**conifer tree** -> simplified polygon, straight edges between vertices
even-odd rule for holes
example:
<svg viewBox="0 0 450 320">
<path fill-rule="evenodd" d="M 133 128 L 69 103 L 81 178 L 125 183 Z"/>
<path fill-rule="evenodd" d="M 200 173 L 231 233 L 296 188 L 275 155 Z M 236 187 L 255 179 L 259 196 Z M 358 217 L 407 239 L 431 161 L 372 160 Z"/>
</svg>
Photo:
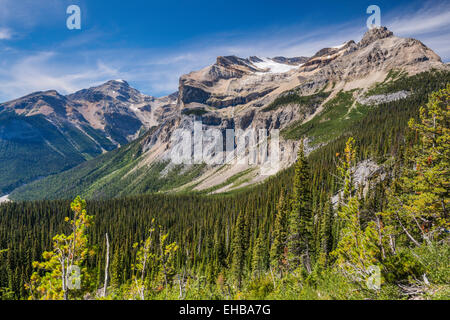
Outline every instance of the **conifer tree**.
<svg viewBox="0 0 450 320">
<path fill-rule="evenodd" d="M 354 147 L 354 138 L 349 138 L 346 144 L 344 155 L 339 171 L 344 181 L 344 201 L 338 212 L 342 227 L 337 248 L 331 253 L 336 259 L 336 263 L 343 273 L 352 281 L 360 283 L 368 278 L 371 274 L 371 268 L 379 262 L 380 250 L 377 244 L 378 240 L 378 236 L 374 222 L 370 222 L 365 229 L 362 228 L 360 218 L 360 203 L 358 199 L 354 194 L 354 188 L 352 179 L 354 162 L 356 151 Z"/>
<path fill-rule="evenodd" d="M 398 204 L 397 218 L 405 225 L 411 226 L 415 233 L 419 234 L 422 240 L 428 243 L 446 234 L 441 231 L 450 229 L 450 223 L 448 217 L 450 178 L 450 83 L 446 88 L 432 94 L 427 105 L 420 108 L 420 124 L 412 118 L 409 123 L 410 129 L 416 132 L 420 140 L 410 152 L 408 160 L 409 164 L 405 167 L 400 182 L 401 193 L 394 196 L 393 202 Z"/>
<path fill-rule="evenodd" d="M 331 199 L 326 202 L 324 209 L 320 226 L 320 260 L 323 265 L 328 265 L 328 258 L 329 254 L 333 249 L 333 232 L 334 216 L 333 208 L 331 204 Z"/>
<path fill-rule="evenodd" d="M 282 189 L 278 204 L 277 210 L 273 232 L 273 240 L 271 248 L 270 255 L 271 266 L 275 271 L 281 274 L 286 269 L 287 265 L 287 255 L 286 257 L 287 249 L 287 238 L 288 207 L 288 203 L 285 199 L 284 191 Z"/>
<path fill-rule="evenodd" d="M 302 140 L 298 154 L 298 158 L 295 167 L 295 172 L 293 188 L 292 210 L 289 219 L 289 263 L 291 268 L 296 268 L 301 263 L 309 273 L 312 269 L 312 263 L 314 243 L 313 234 L 313 218 L 311 188 L 311 183 L 308 163 L 304 151 L 304 145 Z"/>
<path fill-rule="evenodd" d="M 232 246 L 232 258 L 231 271 L 235 280 L 238 289 L 241 288 L 244 275 L 245 262 L 246 254 L 245 250 L 246 244 L 244 243 L 245 235 L 245 223 L 242 211 L 240 212 L 237 218 L 234 229 L 233 233 Z"/>
<path fill-rule="evenodd" d="M 178 249 L 178 246 L 176 242 L 169 243 L 167 244 L 169 233 L 162 233 L 162 227 L 160 226 L 159 248 L 160 252 L 159 260 L 160 262 L 160 269 L 164 280 L 164 284 L 166 288 L 171 284 L 176 273 L 175 262 L 175 255 Z"/>
<path fill-rule="evenodd" d="M 265 255 L 267 251 L 265 247 L 264 238 L 262 232 L 260 232 L 253 249 L 252 262 L 252 273 L 253 277 L 257 278 L 261 276 L 261 275 L 265 270 Z"/>
<path fill-rule="evenodd" d="M 77 196 L 70 206 L 74 216 L 72 220 L 67 216 L 64 220 L 70 224 L 72 233 L 68 236 L 64 234 L 60 234 L 53 237 L 53 251 L 43 253 L 44 262 L 33 262 L 33 267 L 45 271 L 44 276 L 38 270 L 31 275 L 30 283 L 25 286 L 31 291 L 30 299 L 57 300 L 67 300 L 69 296 L 69 289 L 81 289 L 82 272 L 86 272 L 87 268 L 83 267 L 83 263 L 89 255 L 94 254 L 89 249 L 88 238 L 86 233 L 87 229 L 91 224 L 93 217 L 88 215 L 86 211 L 86 201 Z M 80 283 L 80 288 L 72 285 Z"/>
<path fill-rule="evenodd" d="M 147 269 L 151 261 L 155 259 L 155 255 L 152 252 L 153 240 L 152 235 L 155 230 L 154 223 L 154 219 L 152 219 L 152 225 L 149 229 L 148 236 L 144 241 L 134 243 L 133 248 L 138 248 L 136 255 L 136 260 L 132 267 L 136 274 L 133 277 L 129 291 L 129 298 L 134 299 L 138 298 L 144 301 L 146 292 L 145 283 L 145 278 L 147 273 Z"/>
<path fill-rule="evenodd" d="M 113 257 L 111 265 L 111 286 L 116 289 L 121 285 L 122 277 L 122 265 L 120 257 L 119 248 L 118 246 L 114 248 L 113 253 Z"/>
</svg>

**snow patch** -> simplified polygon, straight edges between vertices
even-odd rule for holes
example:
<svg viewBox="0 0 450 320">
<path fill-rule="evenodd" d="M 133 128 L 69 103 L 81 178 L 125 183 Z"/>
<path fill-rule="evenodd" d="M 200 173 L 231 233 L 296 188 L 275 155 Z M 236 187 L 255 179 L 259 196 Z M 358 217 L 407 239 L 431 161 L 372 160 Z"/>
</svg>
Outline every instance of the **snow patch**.
<svg viewBox="0 0 450 320">
<path fill-rule="evenodd" d="M 8 197 L 8 195 L 7 195 L 0 197 L 0 204 L 3 203 L 9 202 L 10 201 Z"/>
<path fill-rule="evenodd" d="M 268 58 L 261 58 L 262 62 L 253 62 L 253 65 L 260 69 L 269 69 L 268 73 L 285 73 L 291 71 L 291 70 L 299 68 L 299 66 L 295 66 L 279 63 L 272 60 Z"/>
<path fill-rule="evenodd" d="M 342 49 L 346 44 L 347 43 L 343 43 L 342 45 L 331 47 L 334 49 Z"/>
</svg>

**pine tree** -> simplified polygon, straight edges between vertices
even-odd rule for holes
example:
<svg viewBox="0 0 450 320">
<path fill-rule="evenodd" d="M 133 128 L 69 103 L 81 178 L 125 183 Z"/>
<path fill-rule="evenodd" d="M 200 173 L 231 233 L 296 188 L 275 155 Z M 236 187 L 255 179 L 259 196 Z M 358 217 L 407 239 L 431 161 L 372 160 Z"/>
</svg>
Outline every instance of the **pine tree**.
<svg viewBox="0 0 450 320">
<path fill-rule="evenodd" d="M 312 264 L 314 243 L 313 234 L 313 212 L 311 207 L 312 203 L 310 174 L 307 160 L 304 151 L 304 145 L 302 140 L 298 154 L 298 158 L 295 167 L 295 172 L 293 188 L 292 210 L 289 219 L 289 263 L 291 268 L 295 268 L 302 264 L 309 273 L 312 269 Z"/>
<path fill-rule="evenodd" d="M 432 94 L 428 103 L 425 107 L 420 108 L 420 123 L 416 123 L 414 119 L 410 120 L 409 127 L 417 132 L 421 140 L 414 150 L 410 162 L 415 163 L 415 170 L 411 171 L 407 170 L 402 182 L 406 193 L 403 202 L 404 213 L 416 221 L 421 221 L 420 229 L 425 240 L 430 240 L 436 228 L 449 228 L 448 214 L 450 178 L 450 84 L 446 88 Z"/>
<path fill-rule="evenodd" d="M 262 232 L 260 232 L 253 249 L 252 262 L 252 276 L 256 278 L 260 277 L 261 275 L 265 270 L 265 255 L 267 251 L 265 247 L 264 238 Z"/>
<path fill-rule="evenodd" d="M 113 251 L 113 257 L 111 265 L 111 286 L 116 289 L 120 287 L 122 279 L 122 265 L 119 251 L 119 247 L 115 247 Z"/>
<path fill-rule="evenodd" d="M 70 288 L 81 290 L 82 272 L 86 273 L 87 269 L 82 266 L 88 256 L 94 254 L 89 250 L 88 239 L 86 232 L 88 227 L 91 225 L 93 217 L 88 215 L 86 211 L 86 201 L 77 196 L 70 206 L 74 216 L 73 220 L 67 217 L 64 220 L 70 224 L 72 232 L 69 236 L 62 234 L 56 235 L 53 239 L 53 251 L 43 253 L 44 262 L 33 262 L 33 267 L 45 271 L 44 276 L 37 270 L 31 277 L 30 282 L 26 286 L 31 292 L 30 299 L 57 300 L 68 300 Z M 80 288 L 72 288 L 73 282 L 78 283 L 79 280 Z M 79 274 L 73 273 L 79 270 Z"/>
<path fill-rule="evenodd" d="M 241 288 L 244 275 L 245 262 L 246 254 L 245 250 L 246 244 L 244 243 L 245 239 L 245 223 L 242 211 L 240 212 L 237 218 L 234 229 L 233 233 L 232 248 L 232 258 L 231 271 L 235 280 L 238 289 Z"/>
<path fill-rule="evenodd" d="M 275 222 L 273 232 L 273 242 L 271 247 L 270 256 L 271 266 L 275 271 L 281 274 L 286 269 L 287 265 L 287 255 L 286 257 L 287 241 L 288 203 L 285 199 L 284 191 L 282 189 L 277 208 L 277 213 L 275 218 Z"/>
<path fill-rule="evenodd" d="M 354 147 L 354 138 L 349 138 L 346 144 L 344 155 L 339 171 L 344 182 L 344 200 L 338 212 L 342 228 L 340 231 L 339 240 L 336 250 L 331 253 L 336 259 L 336 263 L 341 270 L 351 281 L 360 282 L 366 280 L 371 274 L 371 267 L 375 265 L 379 262 L 380 250 L 378 246 L 378 236 L 374 222 L 370 222 L 364 230 L 361 225 L 360 214 L 360 203 L 358 199 L 354 194 L 354 188 L 352 179 L 354 162 L 356 151 Z"/>
<path fill-rule="evenodd" d="M 418 123 L 412 118 L 409 123 L 409 128 L 418 141 L 411 147 L 406 149 L 404 153 L 405 161 L 398 178 L 394 180 L 389 191 L 389 208 L 382 214 L 385 219 L 392 221 L 400 232 L 406 235 L 409 241 L 416 246 L 421 246 L 424 242 L 430 245 L 433 241 L 447 236 L 446 232 L 450 229 L 450 224 L 448 214 L 450 178 L 449 168 L 450 162 L 450 83 L 446 88 L 432 94 L 427 105 L 420 108 L 420 122 Z M 393 238 L 396 230 L 392 230 L 389 236 Z"/>
<path fill-rule="evenodd" d="M 326 202 L 323 212 L 322 218 L 320 226 L 320 253 L 321 251 L 320 257 L 321 263 L 326 266 L 328 262 L 329 253 L 333 250 L 333 233 L 334 215 L 333 208 L 331 204 L 331 199 Z"/>
<path fill-rule="evenodd" d="M 132 269 L 135 271 L 128 294 L 131 299 L 139 298 L 144 301 L 146 292 L 145 279 L 147 272 L 148 267 L 151 262 L 155 259 L 155 255 L 152 251 L 153 241 L 152 235 L 155 230 L 154 224 L 155 220 L 152 218 L 151 226 L 148 232 L 147 238 L 143 241 L 134 243 L 133 248 L 138 248 L 136 255 L 136 259 L 134 264 L 132 265 Z"/>
<path fill-rule="evenodd" d="M 351 197 L 348 203 L 342 209 L 339 213 L 344 222 L 344 226 L 341 237 L 336 250 L 331 253 L 336 259 L 336 263 L 341 270 L 351 281 L 360 282 L 366 280 L 371 274 L 371 267 L 375 265 L 379 264 L 380 253 L 380 249 L 377 244 L 378 242 L 378 236 L 374 222 L 370 222 L 364 231 L 361 225 L 360 220 L 359 202 L 356 197 Z"/>
</svg>

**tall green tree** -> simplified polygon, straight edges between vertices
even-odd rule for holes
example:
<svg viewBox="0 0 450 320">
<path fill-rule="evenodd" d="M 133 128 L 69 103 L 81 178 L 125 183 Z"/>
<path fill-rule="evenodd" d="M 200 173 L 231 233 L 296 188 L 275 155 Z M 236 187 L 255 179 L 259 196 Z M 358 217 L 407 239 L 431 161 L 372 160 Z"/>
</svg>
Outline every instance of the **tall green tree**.
<svg viewBox="0 0 450 320">
<path fill-rule="evenodd" d="M 270 252 L 270 260 L 271 266 L 275 271 L 281 274 L 286 270 L 287 266 L 287 249 L 288 227 L 288 221 L 289 213 L 288 202 L 285 197 L 284 190 L 282 190 L 278 203 L 277 210 L 273 232 L 273 240 Z"/>
<path fill-rule="evenodd" d="M 267 252 L 265 245 L 265 238 L 262 231 L 260 231 L 259 235 L 256 240 L 253 250 L 252 259 L 252 276 L 256 278 L 260 277 L 266 269 L 266 265 L 265 260 L 266 262 L 265 254 L 266 256 Z"/>
<path fill-rule="evenodd" d="M 309 166 L 304 151 L 304 144 L 302 140 L 299 148 L 297 161 L 295 165 L 295 172 L 293 186 L 292 209 L 289 219 L 289 263 L 291 268 L 295 268 L 302 264 L 309 273 L 312 269 L 312 261 L 314 252 L 313 225 L 313 216 L 310 173 Z"/>
<path fill-rule="evenodd" d="M 320 241 L 320 260 L 323 265 L 327 265 L 329 260 L 329 255 L 333 248 L 333 235 L 334 213 L 333 208 L 331 203 L 331 199 L 326 202 L 326 203 L 324 208 L 320 225 L 320 231 L 319 235 Z"/>
<path fill-rule="evenodd" d="M 414 245 L 420 246 L 424 243 L 431 244 L 435 240 L 446 236 L 450 226 L 448 208 L 450 200 L 449 194 L 450 180 L 450 83 L 446 88 L 432 94 L 426 106 L 420 108 L 420 123 L 411 118 L 408 126 L 416 136 L 418 141 L 414 146 L 405 152 L 406 161 L 399 179 L 394 184 L 390 194 L 389 209 L 383 213 L 385 217 L 391 218 Z"/>
<path fill-rule="evenodd" d="M 339 171 L 344 182 L 343 202 L 338 212 L 342 228 L 339 235 L 339 240 L 336 250 L 331 253 L 336 259 L 336 264 L 345 275 L 352 281 L 359 283 L 367 279 L 372 273 L 372 268 L 379 263 L 380 249 L 377 244 L 378 242 L 378 235 L 375 223 L 371 221 L 364 230 L 361 224 L 360 211 L 360 202 L 354 192 L 353 180 L 352 177 L 356 151 L 353 138 L 349 138 L 346 144 Z"/>
<path fill-rule="evenodd" d="M 232 258 L 231 271 L 235 280 L 238 289 L 242 288 L 242 283 L 244 275 L 245 267 L 245 263 L 246 253 L 245 249 L 247 245 L 245 242 L 245 220 L 242 211 L 238 215 L 235 225 L 233 233 L 232 246 Z"/>
</svg>

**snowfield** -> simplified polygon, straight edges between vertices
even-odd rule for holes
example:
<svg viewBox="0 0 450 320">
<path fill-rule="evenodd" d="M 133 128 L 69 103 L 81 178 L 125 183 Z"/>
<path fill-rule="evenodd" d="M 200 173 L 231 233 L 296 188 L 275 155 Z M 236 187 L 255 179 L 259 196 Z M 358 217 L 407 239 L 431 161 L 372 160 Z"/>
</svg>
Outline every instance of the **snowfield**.
<svg viewBox="0 0 450 320">
<path fill-rule="evenodd" d="M 291 70 L 299 68 L 299 66 L 295 66 L 279 63 L 272 60 L 268 58 L 261 58 L 262 62 L 253 62 L 252 64 L 258 68 L 261 69 L 269 69 L 268 73 L 283 73 L 291 71 Z"/>
</svg>

